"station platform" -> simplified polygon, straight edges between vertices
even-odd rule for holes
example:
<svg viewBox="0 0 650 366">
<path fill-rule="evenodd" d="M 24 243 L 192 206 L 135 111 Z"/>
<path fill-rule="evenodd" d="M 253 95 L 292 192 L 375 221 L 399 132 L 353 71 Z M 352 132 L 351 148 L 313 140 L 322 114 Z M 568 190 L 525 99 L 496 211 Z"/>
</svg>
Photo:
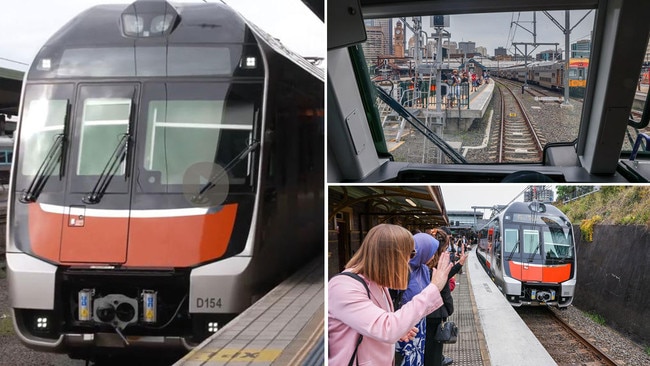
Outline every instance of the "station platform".
<svg viewBox="0 0 650 366">
<path fill-rule="evenodd" d="M 453 366 L 498 365 L 555 365 L 555 362 L 508 302 L 484 270 L 476 256 L 476 247 L 469 254 L 468 260 L 463 269 L 463 274 L 456 274 L 457 287 L 452 293 L 455 311 L 449 320 L 454 321 L 459 328 L 458 343 L 445 345 L 443 351 L 445 356 L 453 358 Z"/>
<path fill-rule="evenodd" d="M 323 257 L 318 257 L 279 285 L 213 335 L 173 365 L 197 366 L 202 365 L 324 365 L 324 268 Z"/>
<path fill-rule="evenodd" d="M 437 133 L 441 133 L 435 128 L 435 122 L 436 118 L 443 118 L 448 121 L 445 126 L 440 126 L 444 129 L 459 130 L 468 130 L 475 118 L 483 118 L 486 112 L 493 95 L 495 86 L 494 81 L 488 84 L 481 85 L 475 92 L 470 93 L 469 98 L 469 108 L 465 106 L 458 107 L 457 105 L 448 108 L 444 103 L 442 103 L 440 112 L 437 111 L 435 102 L 429 103 L 426 107 L 422 106 L 414 107 L 407 107 L 407 110 L 421 121 L 426 124 Z M 380 109 L 383 129 L 387 145 L 389 151 L 393 151 L 404 143 L 403 137 L 413 132 L 411 126 L 398 116 L 396 112 L 384 107 Z M 450 119 L 456 119 L 455 123 L 449 123 Z"/>
</svg>

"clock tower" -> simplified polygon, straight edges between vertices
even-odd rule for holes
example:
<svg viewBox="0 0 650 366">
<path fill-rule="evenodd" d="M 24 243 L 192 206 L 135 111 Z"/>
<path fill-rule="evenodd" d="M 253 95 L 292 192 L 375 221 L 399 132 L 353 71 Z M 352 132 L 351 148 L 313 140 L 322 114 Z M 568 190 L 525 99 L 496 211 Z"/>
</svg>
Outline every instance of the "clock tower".
<svg viewBox="0 0 650 366">
<path fill-rule="evenodd" d="M 404 57 L 404 29 L 403 29 L 401 21 L 398 21 L 395 28 L 394 37 L 394 55 L 397 57 Z"/>
</svg>

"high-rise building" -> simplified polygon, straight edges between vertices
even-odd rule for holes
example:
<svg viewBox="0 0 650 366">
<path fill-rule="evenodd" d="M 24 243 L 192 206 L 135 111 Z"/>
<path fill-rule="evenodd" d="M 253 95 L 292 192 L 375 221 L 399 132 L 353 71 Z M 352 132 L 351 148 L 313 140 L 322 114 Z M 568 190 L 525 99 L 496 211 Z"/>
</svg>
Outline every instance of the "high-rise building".
<svg viewBox="0 0 650 366">
<path fill-rule="evenodd" d="M 458 49 L 459 53 L 469 54 L 475 52 L 475 48 L 476 46 L 475 42 L 469 41 L 466 42 L 462 41 L 458 43 Z"/>
<path fill-rule="evenodd" d="M 575 43 L 571 44 L 571 58 L 589 58 L 590 54 L 591 45 L 591 41 L 589 40 L 580 40 Z"/>
<path fill-rule="evenodd" d="M 499 47 L 495 49 L 494 54 L 496 56 L 507 56 L 507 49 L 503 47 Z"/>
<path fill-rule="evenodd" d="M 481 54 L 481 56 L 487 57 L 488 55 L 487 48 L 485 47 L 479 46 L 475 48 L 475 53 L 477 53 Z"/>
<path fill-rule="evenodd" d="M 546 50 L 536 54 L 536 60 L 539 61 L 547 61 L 562 60 L 562 53 L 558 51 L 552 50 Z"/>
<path fill-rule="evenodd" d="M 544 186 L 529 186 L 524 193 L 524 202 L 540 201 L 541 202 L 554 202 L 554 194 L 553 190 L 548 188 Z"/>
<path fill-rule="evenodd" d="M 459 53 L 458 47 L 456 42 L 444 41 L 442 46 L 448 49 L 448 54 L 455 54 Z"/>
<path fill-rule="evenodd" d="M 372 64 L 376 64 L 380 56 L 386 56 L 386 44 L 381 26 L 366 26 L 366 30 L 367 38 L 366 42 L 362 44 L 362 46 L 367 63 Z"/>
</svg>

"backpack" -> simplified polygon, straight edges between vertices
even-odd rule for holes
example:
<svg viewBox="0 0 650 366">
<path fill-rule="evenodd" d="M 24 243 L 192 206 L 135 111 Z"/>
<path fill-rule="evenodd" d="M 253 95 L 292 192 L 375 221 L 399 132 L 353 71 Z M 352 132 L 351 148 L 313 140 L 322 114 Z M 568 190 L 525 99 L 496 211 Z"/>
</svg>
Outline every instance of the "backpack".
<svg viewBox="0 0 650 366">
<path fill-rule="evenodd" d="M 371 298 L 369 288 L 365 281 L 357 274 L 352 272 L 341 272 L 336 274 L 332 277 L 339 275 L 344 275 L 352 278 L 362 283 L 366 290 L 369 299 Z M 358 348 L 361 343 L 363 339 L 363 335 L 359 334 L 359 337 L 352 356 L 348 364 L 348 366 L 353 366 L 355 360 L 357 355 Z M 358 358 L 357 360 L 357 366 L 358 366 Z"/>
</svg>

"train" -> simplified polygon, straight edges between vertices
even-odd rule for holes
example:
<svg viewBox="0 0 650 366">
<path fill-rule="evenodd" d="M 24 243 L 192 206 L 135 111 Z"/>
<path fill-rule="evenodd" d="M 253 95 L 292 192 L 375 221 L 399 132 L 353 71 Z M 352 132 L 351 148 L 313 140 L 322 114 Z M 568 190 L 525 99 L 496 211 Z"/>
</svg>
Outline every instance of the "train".
<svg viewBox="0 0 650 366">
<path fill-rule="evenodd" d="M 480 231 L 480 237 L 477 252 L 478 259 L 510 304 L 515 307 L 544 305 L 562 308 L 569 306 L 573 300 L 577 275 L 575 244 L 573 229 L 569 219 L 558 209 L 550 204 L 534 202 L 513 202 L 489 221 Z"/>
<path fill-rule="evenodd" d="M 518 65 L 500 69 L 496 72 L 499 77 L 505 78 L 542 86 L 549 89 L 563 91 L 564 89 L 564 79 L 566 63 L 561 61 L 541 61 L 529 63 L 528 65 Z M 589 66 L 589 58 L 571 58 L 569 61 L 569 88 L 570 96 L 578 98 L 583 98 L 585 93 L 587 74 Z"/>
<path fill-rule="evenodd" d="M 23 88 L 8 206 L 6 259 L 11 312 L 16 333 L 24 345 L 37 350 L 70 354 L 72 358 L 90 359 L 130 352 L 186 352 L 223 326 L 308 261 L 323 255 L 324 169 L 324 72 L 222 3 L 172 4 L 166 2 L 137 1 L 129 4 L 95 6 L 76 16 L 45 43 L 28 70 Z"/>
</svg>

